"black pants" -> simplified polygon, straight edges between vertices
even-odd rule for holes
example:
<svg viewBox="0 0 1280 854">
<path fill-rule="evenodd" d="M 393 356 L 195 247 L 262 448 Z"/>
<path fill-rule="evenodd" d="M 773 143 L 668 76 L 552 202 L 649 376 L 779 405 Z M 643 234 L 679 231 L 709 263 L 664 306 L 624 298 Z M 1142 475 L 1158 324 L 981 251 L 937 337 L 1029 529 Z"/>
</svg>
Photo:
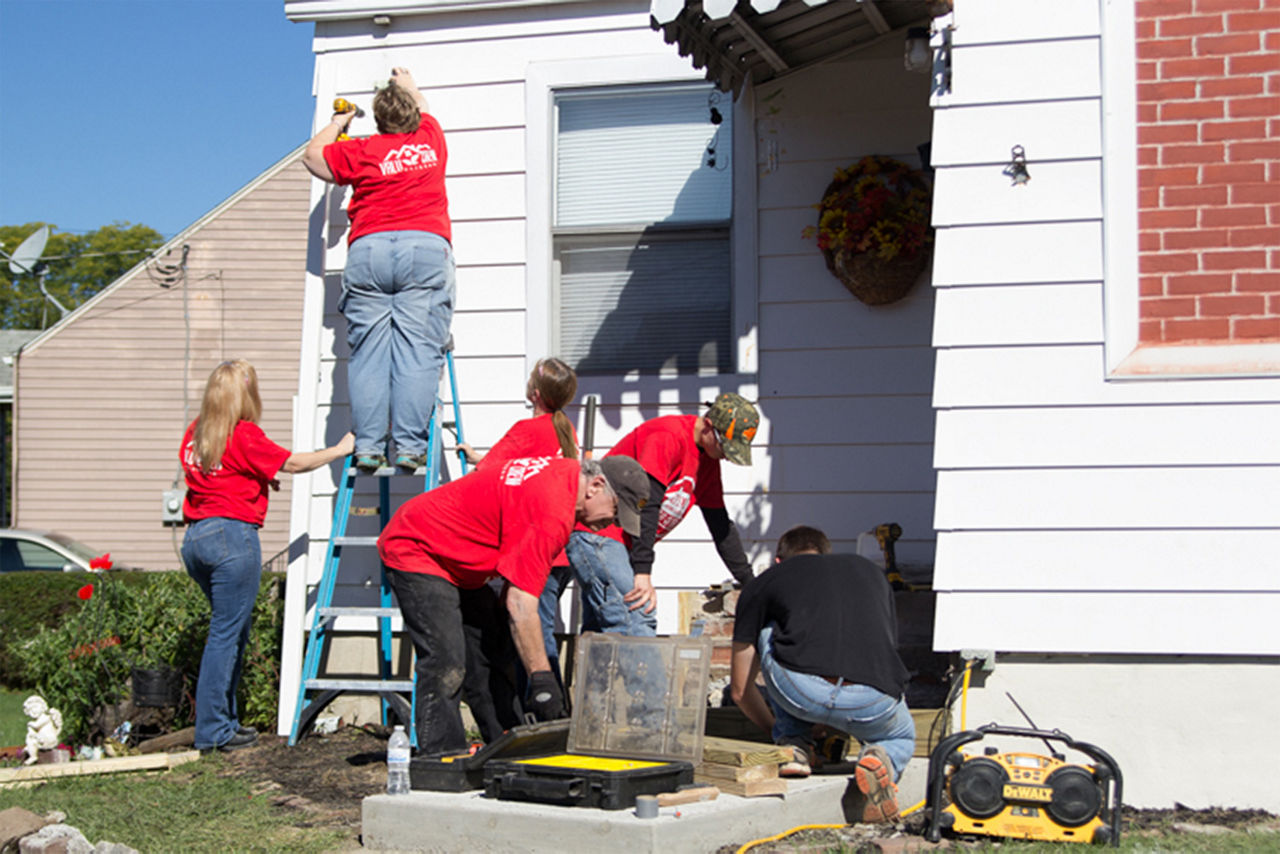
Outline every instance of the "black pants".
<svg viewBox="0 0 1280 854">
<path fill-rule="evenodd" d="M 493 606 L 497 601 L 490 589 L 462 590 L 438 576 L 386 568 L 387 581 L 395 593 L 415 654 L 416 693 L 415 714 L 419 753 L 426 755 L 466 752 L 467 742 L 459 708 L 466 671 L 466 632 L 473 629 L 483 632 L 486 626 L 494 626 Z"/>
<path fill-rule="evenodd" d="M 522 708 L 518 687 L 518 656 L 510 631 L 506 608 L 501 599 L 503 579 L 497 578 L 475 591 L 461 590 L 465 644 L 465 675 L 462 690 L 462 699 L 468 706 L 486 743 L 494 741 L 506 730 L 520 724 Z"/>
</svg>

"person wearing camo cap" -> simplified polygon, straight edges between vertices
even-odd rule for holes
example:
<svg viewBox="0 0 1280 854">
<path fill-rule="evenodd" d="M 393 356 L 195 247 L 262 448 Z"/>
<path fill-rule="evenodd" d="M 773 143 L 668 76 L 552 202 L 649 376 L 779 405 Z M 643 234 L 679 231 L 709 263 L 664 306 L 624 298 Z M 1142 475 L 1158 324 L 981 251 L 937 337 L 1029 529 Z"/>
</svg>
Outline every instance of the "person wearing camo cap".
<svg viewBox="0 0 1280 854">
<path fill-rule="evenodd" d="M 737 531 L 725 508 L 720 470 L 721 460 L 744 466 L 751 464 L 751 445 L 759 426 L 759 413 L 754 405 L 736 393 L 721 393 L 703 415 L 670 415 L 649 420 L 622 438 L 605 456 L 624 455 L 636 459 L 649 477 L 650 495 L 641 508 L 640 534 L 633 536 L 614 526 L 595 532 L 579 526 L 571 536 L 566 552 L 582 593 L 583 630 L 613 632 L 633 636 L 656 635 L 656 595 L 651 579 L 655 543 L 670 533 L 696 503 L 700 507 L 716 549 L 734 579 L 742 585 L 754 576 Z M 559 590 L 547 585 L 540 606 L 545 634 L 552 637 Z"/>
</svg>

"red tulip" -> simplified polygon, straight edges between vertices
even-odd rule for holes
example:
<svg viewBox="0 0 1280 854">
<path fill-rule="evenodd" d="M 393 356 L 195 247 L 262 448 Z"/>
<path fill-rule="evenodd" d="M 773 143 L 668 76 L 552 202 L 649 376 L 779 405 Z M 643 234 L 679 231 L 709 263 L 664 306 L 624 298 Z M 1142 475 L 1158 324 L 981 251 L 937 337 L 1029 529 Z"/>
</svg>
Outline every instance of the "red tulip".
<svg viewBox="0 0 1280 854">
<path fill-rule="evenodd" d="M 77 594 L 78 598 L 84 601 L 88 600 L 92 597 L 94 590 L 93 584 L 89 583 L 78 589 Z"/>
<path fill-rule="evenodd" d="M 90 560 L 89 565 L 90 569 L 97 570 L 108 570 L 112 568 L 113 564 L 110 558 L 110 553 L 106 553 Z"/>
</svg>

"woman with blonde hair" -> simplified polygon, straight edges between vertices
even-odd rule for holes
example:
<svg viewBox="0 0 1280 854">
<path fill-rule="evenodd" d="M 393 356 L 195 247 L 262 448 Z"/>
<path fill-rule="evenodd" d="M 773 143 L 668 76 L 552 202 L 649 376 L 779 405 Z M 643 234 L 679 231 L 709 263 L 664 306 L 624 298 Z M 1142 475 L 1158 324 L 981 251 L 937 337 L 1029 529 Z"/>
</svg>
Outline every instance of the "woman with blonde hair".
<svg viewBox="0 0 1280 854">
<path fill-rule="evenodd" d="M 256 743 L 257 732 L 238 721 L 236 694 L 261 573 L 261 550 L 258 534 L 268 506 L 268 490 L 278 490 L 277 474 L 309 472 L 353 452 L 354 436 L 349 432 L 335 445 L 320 451 L 293 453 L 271 441 L 257 424 L 262 408 L 256 372 L 246 360 L 224 361 L 213 370 L 206 384 L 199 416 L 187 429 L 179 452 L 187 489 L 183 507 L 184 519 L 188 526 L 181 551 L 186 570 L 210 601 L 212 614 L 197 683 L 195 745 L 200 750 L 232 750 Z"/>
</svg>

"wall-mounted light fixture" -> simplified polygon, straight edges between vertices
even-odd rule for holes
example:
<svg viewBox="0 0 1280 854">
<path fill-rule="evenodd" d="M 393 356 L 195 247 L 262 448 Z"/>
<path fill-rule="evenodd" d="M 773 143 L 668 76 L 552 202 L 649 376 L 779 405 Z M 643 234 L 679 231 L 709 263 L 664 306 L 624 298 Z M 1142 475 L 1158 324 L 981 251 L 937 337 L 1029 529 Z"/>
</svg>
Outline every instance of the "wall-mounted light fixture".
<svg viewBox="0 0 1280 854">
<path fill-rule="evenodd" d="M 1014 145 L 1011 150 L 1011 161 L 1001 173 L 1011 178 L 1012 186 L 1018 187 L 1023 186 L 1030 180 L 1024 148 L 1020 145 Z"/>
<path fill-rule="evenodd" d="M 904 65 L 907 71 L 922 73 L 929 73 L 933 66 L 933 57 L 930 45 L 930 29 L 925 27 L 912 27 L 908 29 L 904 49 Z"/>
</svg>

